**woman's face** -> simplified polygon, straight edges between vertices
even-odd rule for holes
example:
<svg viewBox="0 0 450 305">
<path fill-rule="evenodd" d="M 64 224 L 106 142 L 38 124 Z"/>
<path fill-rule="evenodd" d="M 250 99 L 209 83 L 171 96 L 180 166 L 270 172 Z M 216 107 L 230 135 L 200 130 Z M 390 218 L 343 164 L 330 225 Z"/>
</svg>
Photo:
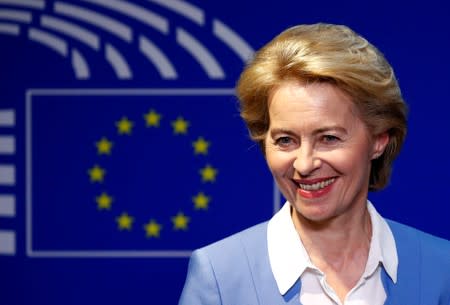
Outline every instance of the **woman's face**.
<svg viewBox="0 0 450 305">
<path fill-rule="evenodd" d="M 365 207 L 367 198 L 371 161 L 382 153 L 388 141 L 387 134 L 371 137 L 365 125 L 356 115 L 350 97 L 333 85 L 324 83 L 303 84 L 296 82 L 286 82 L 273 91 L 269 99 L 270 126 L 265 140 L 266 158 L 270 169 L 282 193 L 297 211 L 292 217 L 306 218 L 311 221 L 321 222 L 345 215 L 351 217 Z"/>
</svg>

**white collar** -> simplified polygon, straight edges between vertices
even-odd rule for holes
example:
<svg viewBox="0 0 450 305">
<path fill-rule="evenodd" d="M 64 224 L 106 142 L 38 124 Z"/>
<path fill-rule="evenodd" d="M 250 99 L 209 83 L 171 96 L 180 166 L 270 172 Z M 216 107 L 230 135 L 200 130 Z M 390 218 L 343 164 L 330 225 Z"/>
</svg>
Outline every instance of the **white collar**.
<svg viewBox="0 0 450 305">
<path fill-rule="evenodd" d="M 267 235 L 269 260 L 279 291 L 283 295 L 291 288 L 306 269 L 313 266 L 305 248 L 300 239 L 293 223 L 290 212 L 290 203 L 286 202 L 279 212 L 277 212 L 268 223 Z M 372 225 L 372 236 L 368 262 L 363 276 L 368 276 L 374 272 L 379 264 L 381 262 L 387 273 L 395 284 L 397 280 L 397 274 L 398 260 L 395 242 L 393 235 L 387 223 L 378 213 L 369 200 L 367 203 Z"/>
</svg>

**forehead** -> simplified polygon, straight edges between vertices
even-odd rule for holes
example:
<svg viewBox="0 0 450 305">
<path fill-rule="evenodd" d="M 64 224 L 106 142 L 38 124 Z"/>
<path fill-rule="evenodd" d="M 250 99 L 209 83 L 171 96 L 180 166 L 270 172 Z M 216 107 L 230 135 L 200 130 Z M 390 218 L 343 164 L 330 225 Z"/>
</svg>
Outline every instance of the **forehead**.
<svg viewBox="0 0 450 305">
<path fill-rule="evenodd" d="M 359 121 L 354 104 L 349 96 L 337 87 L 328 83 L 315 83 L 307 84 L 291 81 L 282 84 L 272 91 L 269 97 L 269 113 L 271 125 L 284 123 L 288 124 L 325 125 L 323 124 L 343 125 L 343 127 Z"/>
</svg>

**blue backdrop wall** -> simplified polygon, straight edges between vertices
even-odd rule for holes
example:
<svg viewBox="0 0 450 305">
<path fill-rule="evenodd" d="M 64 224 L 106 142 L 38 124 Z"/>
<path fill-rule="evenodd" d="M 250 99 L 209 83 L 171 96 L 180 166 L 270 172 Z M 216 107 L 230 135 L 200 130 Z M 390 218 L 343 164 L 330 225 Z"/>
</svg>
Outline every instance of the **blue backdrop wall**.
<svg viewBox="0 0 450 305">
<path fill-rule="evenodd" d="M 450 170 L 448 132 L 448 94 L 450 61 L 450 12 L 444 1 L 410 2 L 379 1 L 370 3 L 358 1 L 208 1 L 152 0 L 146 1 L 88 0 L 82 1 L 0 0 L 0 304 L 176 304 L 184 282 L 189 254 L 193 250 L 271 217 L 281 200 L 258 149 L 250 140 L 238 113 L 233 88 L 246 60 L 259 48 L 285 28 L 302 23 L 328 22 L 348 25 L 379 47 L 394 67 L 405 98 L 410 108 L 408 137 L 400 158 L 396 161 L 390 186 L 382 192 L 369 195 L 382 215 L 450 240 L 448 185 Z"/>
</svg>

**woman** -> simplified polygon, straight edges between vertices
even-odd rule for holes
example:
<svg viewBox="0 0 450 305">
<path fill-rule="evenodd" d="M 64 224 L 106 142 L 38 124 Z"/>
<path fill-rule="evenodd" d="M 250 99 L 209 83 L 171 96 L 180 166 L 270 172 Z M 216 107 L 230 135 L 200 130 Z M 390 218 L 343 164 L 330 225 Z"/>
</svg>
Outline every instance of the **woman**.
<svg viewBox="0 0 450 305">
<path fill-rule="evenodd" d="M 392 162 L 399 152 L 406 133 L 406 107 L 391 66 L 374 46 L 345 26 L 322 24 L 296 26 L 283 32 L 259 51 L 241 75 L 237 88 L 242 115 L 253 139 L 259 143 L 279 188 L 287 200 L 283 208 L 268 221 L 194 252 L 191 258 L 186 282 L 179 304 L 231 304 L 235 305 L 258 304 L 301 304 L 305 305 L 358 304 L 409 304 L 450 304 L 450 242 L 432 236 L 381 217 L 367 199 L 368 191 L 382 189 L 388 183 Z"/>
</svg>

